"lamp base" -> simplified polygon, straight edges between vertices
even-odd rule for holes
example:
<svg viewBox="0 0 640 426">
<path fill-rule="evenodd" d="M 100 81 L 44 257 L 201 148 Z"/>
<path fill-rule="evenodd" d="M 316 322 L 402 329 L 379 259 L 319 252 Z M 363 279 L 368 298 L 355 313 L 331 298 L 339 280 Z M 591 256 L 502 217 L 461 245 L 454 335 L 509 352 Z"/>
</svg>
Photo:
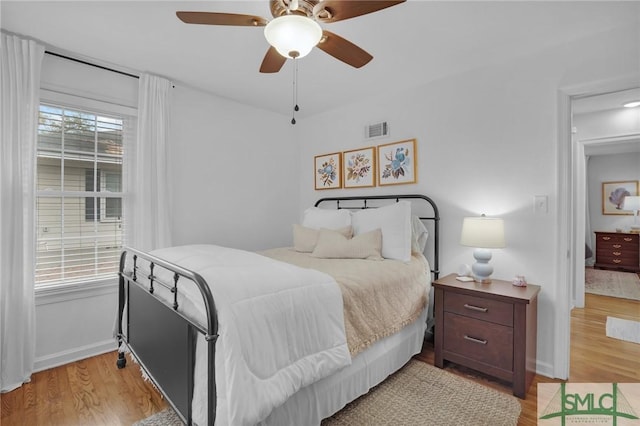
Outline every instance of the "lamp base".
<svg viewBox="0 0 640 426">
<path fill-rule="evenodd" d="M 490 277 L 493 272 L 493 267 L 488 263 L 492 256 L 491 251 L 487 249 L 477 248 L 474 251 L 474 257 L 477 261 L 472 266 L 472 274 L 474 281 L 478 282 L 482 284 L 487 284 L 491 283 Z"/>
</svg>

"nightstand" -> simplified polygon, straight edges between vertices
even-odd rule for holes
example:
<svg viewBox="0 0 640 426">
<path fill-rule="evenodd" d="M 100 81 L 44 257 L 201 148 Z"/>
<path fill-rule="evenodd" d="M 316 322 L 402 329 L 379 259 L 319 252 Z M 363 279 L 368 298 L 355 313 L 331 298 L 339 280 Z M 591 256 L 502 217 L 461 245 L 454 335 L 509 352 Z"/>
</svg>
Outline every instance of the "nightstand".
<svg viewBox="0 0 640 426">
<path fill-rule="evenodd" d="M 513 394 L 518 397 L 524 399 L 536 370 L 537 320 L 537 297 L 541 286 L 529 284 L 525 287 L 514 286 L 509 282 L 495 279 L 489 284 L 457 281 L 455 273 L 432 282 L 435 289 L 435 362 L 436 367 L 443 368 L 445 361 L 450 361 L 512 383 Z"/>
</svg>

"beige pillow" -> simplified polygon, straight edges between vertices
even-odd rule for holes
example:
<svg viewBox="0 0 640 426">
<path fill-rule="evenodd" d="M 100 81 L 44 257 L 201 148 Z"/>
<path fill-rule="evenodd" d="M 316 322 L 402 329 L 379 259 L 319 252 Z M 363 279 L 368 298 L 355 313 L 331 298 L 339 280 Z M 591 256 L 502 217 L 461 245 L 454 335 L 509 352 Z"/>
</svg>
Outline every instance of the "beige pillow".
<svg viewBox="0 0 640 426">
<path fill-rule="evenodd" d="M 307 252 L 309 253 L 313 251 L 316 245 L 320 231 L 320 230 L 310 228 L 295 224 L 293 226 L 293 232 L 294 250 L 301 252 Z M 350 226 L 341 228 L 334 230 L 347 238 L 352 238 L 352 227 Z"/>
<path fill-rule="evenodd" d="M 321 229 L 318 238 L 317 243 L 311 255 L 320 258 L 366 259 L 375 260 L 382 260 L 381 252 L 382 246 L 382 234 L 381 229 L 376 229 L 356 236 L 351 239 L 337 232 L 325 229 Z"/>
</svg>

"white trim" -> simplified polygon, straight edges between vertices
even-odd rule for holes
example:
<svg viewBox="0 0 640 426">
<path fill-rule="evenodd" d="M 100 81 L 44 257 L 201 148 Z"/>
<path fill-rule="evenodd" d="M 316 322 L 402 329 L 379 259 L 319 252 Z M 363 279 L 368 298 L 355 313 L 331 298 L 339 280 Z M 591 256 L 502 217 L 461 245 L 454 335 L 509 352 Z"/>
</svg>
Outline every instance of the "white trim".
<svg viewBox="0 0 640 426">
<path fill-rule="evenodd" d="M 117 350 L 117 343 L 115 339 L 109 339 L 104 341 L 93 343 L 93 344 L 70 349 L 60 352 L 36 358 L 34 364 L 34 372 L 38 372 L 88 358 Z M 116 361 L 114 356 L 114 366 Z"/>
<path fill-rule="evenodd" d="M 35 291 L 35 301 L 37 306 L 55 303 L 61 303 L 78 299 L 89 298 L 116 293 L 118 289 L 118 278 L 114 276 L 113 278 L 103 279 L 91 281 L 67 282 L 59 283 L 52 285 L 46 285 L 36 286 Z"/>
<path fill-rule="evenodd" d="M 556 215 L 557 247 L 556 256 L 558 260 L 556 275 L 555 318 L 553 378 L 567 379 L 569 374 L 570 336 L 570 307 L 571 271 L 569 266 L 572 260 L 572 252 L 569 248 L 572 230 L 572 204 L 568 198 L 570 191 L 570 181 L 571 159 L 570 155 L 571 127 L 571 104 L 569 95 L 561 89 L 558 93 L 558 167 L 557 181 L 558 189 L 558 206 Z"/>
<path fill-rule="evenodd" d="M 558 161 L 558 174 L 557 179 L 558 191 L 557 230 L 558 263 L 556 273 L 556 282 L 555 321 L 556 329 L 554 337 L 554 377 L 564 379 L 568 378 L 569 374 L 571 322 L 570 316 L 573 300 L 571 293 L 576 289 L 575 260 L 579 245 L 576 235 L 581 236 L 584 251 L 584 227 L 578 232 L 574 232 L 574 219 L 576 214 L 577 190 L 575 179 L 575 165 L 572 160 L 571 115 L 571 99 L 579 97 L 622 90 L 640 86 L 640 79 L 638 75 L 631 74 L 584 85 L 563 88 L 558 90 L 558 139 L 557 143 Z"/>
<path fill-rule="evenodd" d="M 94 112 L 101 112 L 107 114 L 113 114 L 124 115 L 132 117 L 137 117 L 138 112 L 136 108 L 120 104 L 116 101 L 112 102 L 94 99 L 92 94 L 86 93 L 85 96 L 66 93 L 71 89 L 63 87 L 57 87 L 51 84 L 40 88 L 40 103 L 56 103 L 71 107 L 82 109 L 88 109 Z"/>
<path fill-rule="evenodd" d="M 536 374 L 541 375 L 547 377 L 554 377 L 555 371 L 554 372 L 554 367 L 551 363 L 542 362 L 538 359 L 536 362 Z"/>
</svg>

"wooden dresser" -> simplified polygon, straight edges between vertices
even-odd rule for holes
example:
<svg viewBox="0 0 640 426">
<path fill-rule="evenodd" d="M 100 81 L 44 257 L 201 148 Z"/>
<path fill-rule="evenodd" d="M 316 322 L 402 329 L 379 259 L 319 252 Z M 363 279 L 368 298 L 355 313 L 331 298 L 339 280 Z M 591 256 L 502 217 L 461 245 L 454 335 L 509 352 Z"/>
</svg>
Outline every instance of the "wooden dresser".
<svg viewBox="0 0 640 426">
<path fill-rule="evenodd" d="M 540 290 L 540 286 L 530 284 L 526 287 L 517 287 L 506 281 L 493 279 L 490 284 L 457 281 L 455 273 L 434 281 L 435 296 L 435 365 L 443 369 L 445 361 L 451 361 L 512 383 L 513 394 L 518 397 L 524 399 L 536 370 L 537 320 L 537 297 Z"/>
<path fill-rule="evenodd" d="M 595 232 L 596 236 L 596 259 L 594 267 L 604 269 L 614 269 L 632 272 L 640 272 L 640 234 L 616 232 Z"/>
</svg>

